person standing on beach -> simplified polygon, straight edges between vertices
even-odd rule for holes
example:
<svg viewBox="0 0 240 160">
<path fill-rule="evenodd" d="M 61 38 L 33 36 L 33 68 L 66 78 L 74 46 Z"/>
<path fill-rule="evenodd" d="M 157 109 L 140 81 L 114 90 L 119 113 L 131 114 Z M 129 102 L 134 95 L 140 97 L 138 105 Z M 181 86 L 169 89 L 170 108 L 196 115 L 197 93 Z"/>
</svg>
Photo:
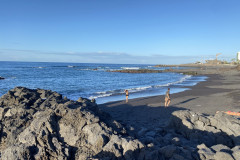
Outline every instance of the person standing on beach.
<svg viewBox="0 0 240 160">
<path fill-rule="evenodd" d="M 128 103 L 128 101 L 129 91 L 127 90 L 123 91 L 126 93 L 126 103 Z"/>
<path fill-rule="evenodd" d="M 165 96 L 165 107 L 168 107 L 171 101 L 170 96 L 170 88 L 168 88 L 168 89 Z"/>
</svg>

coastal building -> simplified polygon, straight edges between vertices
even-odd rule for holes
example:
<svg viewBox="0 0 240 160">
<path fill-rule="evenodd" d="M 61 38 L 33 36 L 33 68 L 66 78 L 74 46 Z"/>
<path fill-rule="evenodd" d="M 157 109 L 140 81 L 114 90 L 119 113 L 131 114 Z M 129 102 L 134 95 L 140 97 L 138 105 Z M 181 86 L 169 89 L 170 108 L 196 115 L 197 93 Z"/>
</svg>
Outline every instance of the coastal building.
<svg viewBox="0 0 240 160">
<path fill-rule="evenodd" d="M 240 61 L 240 52 L 237 52 L 237 61 Z"/>
</svg>

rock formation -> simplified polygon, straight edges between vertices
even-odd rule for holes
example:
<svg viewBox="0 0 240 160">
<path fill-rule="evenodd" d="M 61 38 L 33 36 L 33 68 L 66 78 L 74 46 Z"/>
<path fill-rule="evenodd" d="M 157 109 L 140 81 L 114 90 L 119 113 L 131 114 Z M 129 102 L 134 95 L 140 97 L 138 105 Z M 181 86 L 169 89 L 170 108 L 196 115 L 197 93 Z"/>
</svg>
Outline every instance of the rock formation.
<svg viewBox="0 0 240 160">
<path fill-rule="evenodd" d="M 0 76 L 0 80 L 4 80 L 5 78 Z"/>
<path fill-rule="evenodd" d="M 91 159 L 102 159 L 106 160 L 115 159 L 166 160 L 216 159 L 233 159 L 237 160 L 240 156 L 240 141 L 239 137 L 240 129 L 240 121 L 233 117 L 220 113 L 213 116 L 206 116 L 188 111 L 178 111 L 174 112 L 167 126 L 155 128 L 155 130 L 150 130 L 143 128 L 136 133 L 131 132 L 131 130 L 111 118 L 111 116 L 101 111 L 95 102 L 84 98 L 80 98 L 76 101 L 70 100 L 58 93 L 47 90 L 38 89 L 34 90 L 21 87 L 17 87 L 0 98 L 0 159 L 4 159 L 12 160 L 19 159 L 23 160 L 28 159 L 48 159 L 52 160 L 59 159 L 74 159 L 78 160 Z"/>
<path fill-rule="evenodd" d="M 161 73 L 164 71 L 160 70 L 146 69 L 124 69 L 122 70 L 108 70 L 108 72 L 113 72 L 128 73 Z"/>
<path fill-rule="evenodd" d="M 193 147 L 197 145 L 197 151 L 201 159 L 212 159 L 221 160 L 225 159 L 228 160 L 232 159 L 236 159 L 236 160 L 240 158 L 240 120 L 235 117 L 226 114 L 222 112 L 217 113 L 213 116 L 206 116 L 189 111 L 178 111 L 173 113 L 169 125 L 169 127 L 174 129 L 175 132 L 180 134 L 185 138 L 191 141 L 188 145 Z"/>
<path fill-rule="evenodd" d="M 1 130 L 0 138 L 1 142 L 0 145 L 1 159 L 9 159 L 7 160 L 21 159 L 86 159 L 90 157 L 107 157 L 111 159 L 117 157 L 121 157 L 127 159 L 133 159 L 140 154 L 137 151 L 145 146 L 139 141 L 132 138 L 127 135 L 126 131 L 121 124 L 113 120 L 106 114 L 99 111 L 96 104 L 87 99 L 80 98 L 78 101 L 73 101 L 61 97 L 63 96 L 55 92 L 40 89 L 32 90 L 21 87 L 17 87 L 1 97 L 0 102 L 0 118 L 1 122 L 0 126 Z"/>
</svg>

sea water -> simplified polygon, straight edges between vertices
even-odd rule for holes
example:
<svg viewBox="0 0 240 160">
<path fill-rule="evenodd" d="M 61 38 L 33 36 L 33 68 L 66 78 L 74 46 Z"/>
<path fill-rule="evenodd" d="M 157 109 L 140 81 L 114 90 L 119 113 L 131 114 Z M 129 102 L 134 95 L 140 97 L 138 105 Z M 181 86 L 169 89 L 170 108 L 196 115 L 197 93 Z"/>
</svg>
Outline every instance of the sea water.
<svg viewBox="0 0 240 160">
<path fill-rule="evenodd" d="M 104 64 L 82 63 L 63 63 L 29 62 L 0 62 L 0 76 L 5 78 L 4 80 L 0 80 L 0 97 L 9 90 L 17 86 L 20 86 L 34 89 L 38 88 L 55 91 L 72 100 L 76 100 L 80 97 L 88 98 L 90 99 L 94 98 L 98 104 L 125 99 L 124 89 L 129 89 L 129 99 L 148 96 L 161 95 L 165 94 L 167 88 L 171 88 L 171 93 L 181 92 L 188 89 L 189 86 L 196 85 L 198 82 L 206 80 L 207 77 L 203 76 L 195 76 L 185 75 L 178 73 L 129 73 L 109 72 L 109 71 L 125 69 L 151 69 L 162 70 L 168 68 L 157 68 L 152 65 L 134 64 Z M 182 69 L 181 67 L 176 69 Z"/>
</svg>

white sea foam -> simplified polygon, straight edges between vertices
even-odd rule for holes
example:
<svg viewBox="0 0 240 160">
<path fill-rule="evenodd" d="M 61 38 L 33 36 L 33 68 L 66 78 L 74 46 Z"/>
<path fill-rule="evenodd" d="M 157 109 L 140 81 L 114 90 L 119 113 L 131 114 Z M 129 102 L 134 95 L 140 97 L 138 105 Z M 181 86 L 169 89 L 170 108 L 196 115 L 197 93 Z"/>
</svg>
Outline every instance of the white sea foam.
<svg viewBox="0 0 240 160">
<path fill-rule="evenodd" d="M 76 69 L 79 70 L 94 70 L 92 69 L 87 68 L 85 69 Z"/>
<path fill-rule="evenodd" d="M 128 89 L 129 91 L 130 92 L 135 93 L 136 92 L 143 91 L 154 87 L 152 86 L 146 86 L 142 87 L 132 88 Z"/>
<path fill-rule="evenodd" d="M 183 82 L 192 77 L 193 76 L 187 75 L 183 77 L 180 80 L 173 82 L 165 84 L 160 85 L 146 86 L 139 87 L 133 88 L 128 88 L 130 94 L 131 93 L 135 93 L 145 91 L 149 89 L 154 88 L 166 87 L 172 85 L 178 84 Z M 89 97 L 90 99 L 95 98 L 95 99 L 100 98 L 107 97 L 111 96 L 124 94 L 124 89 L 119 90 L 120 89 L 116 90 L 106 91 L 96 92 L 94 96 Z"/>
<path fill-rule="evenodd" d="M 120 90 L 115 90 L 109 91 L 97 92 L 95 93 L 96 95 L 89 97 L 92 98 L 96 98 L 94 99 L 98 98 L 107 97 L 117 95 L 125 94 L 124 91 L 124 89 Z M 129 93 L 134 93 L 146 90 L 152 88 L 152 86 L 143 86 L 145 87 L 130 88 L 126 90 L 129 90 Z"/>
<path fill-rule="evenodd" d="M 191 75 L 187 75 L 183 77 L 178 81 L 172 82 L 166 84 L 160 85 L 155 86 L 157 87 L 166 87 L 172 85 L 178 84 L 183 82 L 192 77 Z"/>
<path fill-rule="evenodd" d="M 140 68 L 138 67 L 121 67 L 122 69 L 129 70 L 138 70 Z"/>
<path fill-rule="evenodd" d="M 106 94 L 107 92 L 108 91 L 105 91 L 101 92 L 96 92 L 96 94 Z"/>
<path fill-rule="evenodd" d="M 46 68 L 41 66 L 40 66 L 38 67 L 31 67 L 34 68 L 40 68 L 38 69 Z M 27 68 L 26 66 L 25 68 Z"/>
<path fill-rule="evenodd" d="M 112 96 L 114 94 L 105 94 L 101 95 L 95 96 L 90 96 L 89 99 L 95 99 L 99 98 Z"/>
<path fill-rule="evenodd" d="M 177 83 L 181 83 L 186 80 L 192 77 L 191 75 L 185 75 L 185 76 L 180 79 L 180 80 L 175 82 L 175 85 Z"/>
</svg>

